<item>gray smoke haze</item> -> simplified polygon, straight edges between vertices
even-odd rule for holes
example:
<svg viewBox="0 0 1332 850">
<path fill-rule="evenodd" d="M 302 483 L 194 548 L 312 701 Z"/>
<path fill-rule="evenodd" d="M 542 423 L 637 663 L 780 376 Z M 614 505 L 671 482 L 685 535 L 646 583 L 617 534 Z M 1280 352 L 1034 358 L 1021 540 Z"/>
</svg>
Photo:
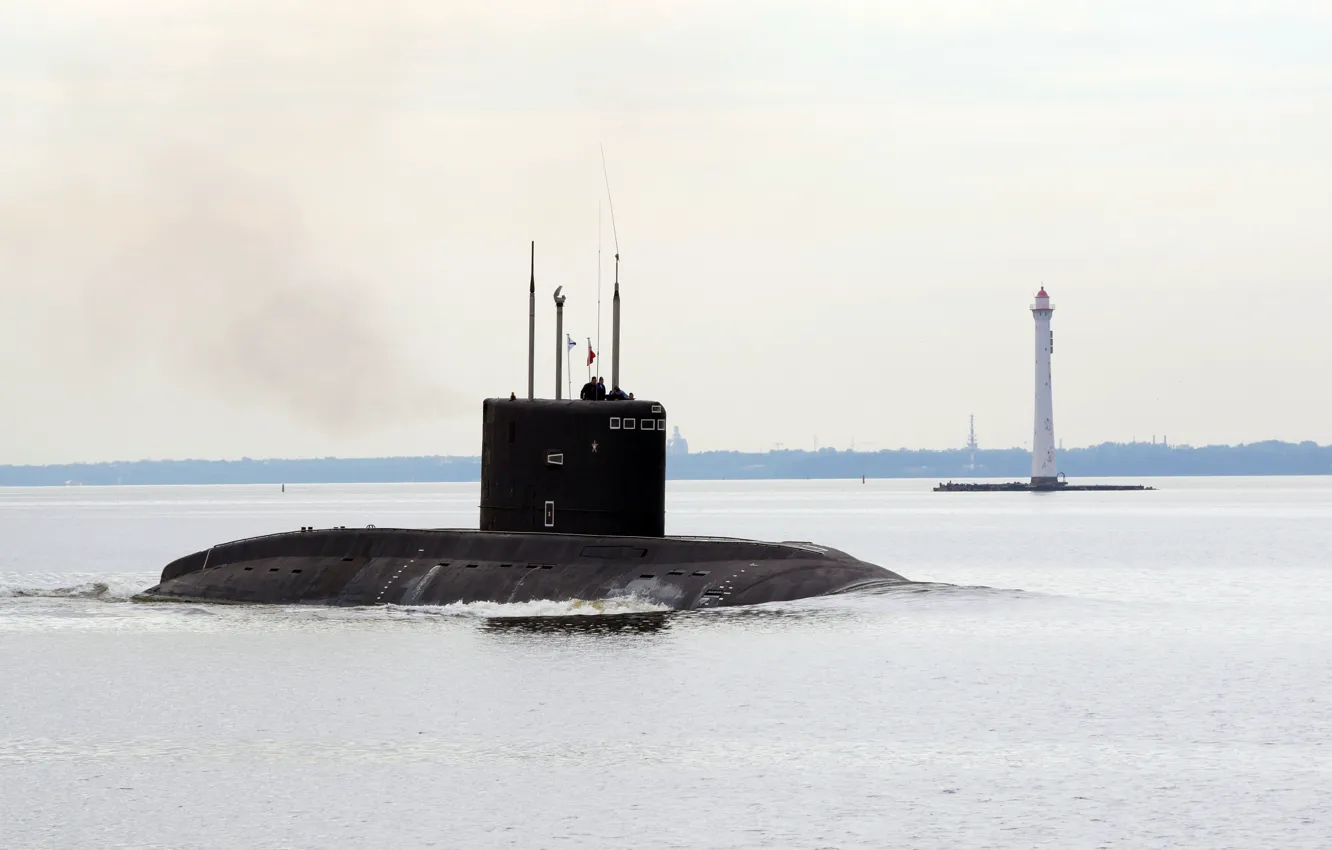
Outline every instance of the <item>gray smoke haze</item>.
<svg viewBox="0 0 1332 850">
<path fill-rule="evenodd" d="M 550 291 L 565 286 L 565 330 L 580 342 L 597 332 L 598 224 L 606 197 L 598 148 L 605 145 L 624 247 L 623 381 L 641 397 L 663 398 L 696 449 L 955 447 L 974 412 L 983 446 L 1020 446 L 1031 439 L 1030 297 L 1044 284 L 1058 303 L 1057 434 L 1071 446 L 1168 433 L 1173 443 L 1332 438 L 1326 384 L 1332 117 L 1331 21 L 1326 0 L 1299 0 L 1102 4 L 1031 0 L 760 2 L 549 0 L 0 0 L 0 383 L 10 414 L 0 418 L 1 461 L 252 455 L 476 453 L 478 400 L 525 386 L 527 243 L 537 241 L 537 391 L 550 395 L 557 353 Z M 839 405 L 784 405 L 780 416 L 756 418 L 753 401 L 809 385 Z M 605 215 L 602 274 L 609 302 L 612 227 Z M 609 368 L 609 303 L 604 304 L 600 366 Z M 743 391 L 718 392 L 713 374 Z"/>
<path fill-rule="evenodd" d="M 153 26 L 153 18 L 108 20 L 92 28 L 93 43 L 65 45 L 70 55 L 53 60 L 49 77 L 35 82 L 44 99 L 30 100 L 28 155 L 16 165 L 0 204 L 0 261 L 8 286 L 40 290 L 48 303 L 45 357 L 62 363 L 87 381 L 102 381 L 110 370 L 158 370 L 242 404 L 276 408 L 329 431 L 362 430 L 382 420 L 441 416 L 461 409 L 439 372 L 443 361 L 413 364 L 393 336 L 391 310 L 381 295 L 394 281 L 339 267 L 339 247 L 374 217 L 341 192 L 347 174 L 371 172 L 393 154 L 377 133 L 394 95 L 410 87 L 416 4 L 388 4 L 351 15 L 345 7 L 301 3 L 284 5 L 275 16 L 218 9 L 208 28 Z M 372 231 L 360 251 L 375 253 Z"/>
</svg>

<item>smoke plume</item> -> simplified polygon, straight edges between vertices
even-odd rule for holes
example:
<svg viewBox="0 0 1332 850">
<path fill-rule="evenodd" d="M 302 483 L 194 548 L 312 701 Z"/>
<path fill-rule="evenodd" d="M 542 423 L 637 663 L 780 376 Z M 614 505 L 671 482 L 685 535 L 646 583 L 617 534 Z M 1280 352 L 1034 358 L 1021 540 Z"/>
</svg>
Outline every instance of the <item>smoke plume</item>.
<svg viewBox="0 0 1332 850">
<path fill-rule="evenodd" d="M 131 3 L 92 22 L 81 36 L 74 27 L 48 45 L 54 58 L 46 77 L 27 81 L 14 93 L 22 114 L 0 211 L 0 262 L 6 287 L 41 293 L 50 355 L 94 381 L 128 370 L 156 370 L 239 403 L 277 408 L 329 431 L 363 430 L 383 420 L 445 415 L 461 408 L 439 373 L 444 362 L 412 363 L 393 333 L 391 264 L 344 263 L 350 241 L 362 257 L 373 254 L 386 226 L 357 194 L 394 155 L 380 130 L 392 119 L 394 99 L 411 90 L 425 33 L 423 4 L 280 3 L 266 7 L 207 2 L 173 18 L 170 5 Z"/>
</svg>

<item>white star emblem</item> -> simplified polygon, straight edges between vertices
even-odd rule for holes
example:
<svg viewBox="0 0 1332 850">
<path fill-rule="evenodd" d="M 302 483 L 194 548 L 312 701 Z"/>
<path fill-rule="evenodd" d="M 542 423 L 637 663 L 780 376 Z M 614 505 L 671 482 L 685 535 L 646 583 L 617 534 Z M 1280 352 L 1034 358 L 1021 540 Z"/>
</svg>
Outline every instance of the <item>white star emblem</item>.
<svg viewBox="0 0 1332 850">
<path fill-rule="evenodd" d="M 598 449 L 598 442 L 594 440 L 591 445 L 592 451 L 594 453 L 596 453 Z"/>
</svg>

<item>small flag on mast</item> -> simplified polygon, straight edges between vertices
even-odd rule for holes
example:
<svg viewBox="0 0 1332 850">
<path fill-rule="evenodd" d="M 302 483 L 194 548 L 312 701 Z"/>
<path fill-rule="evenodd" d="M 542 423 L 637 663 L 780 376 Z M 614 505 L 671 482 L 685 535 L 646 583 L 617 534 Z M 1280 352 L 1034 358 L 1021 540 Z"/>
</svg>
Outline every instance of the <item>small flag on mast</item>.
<svg viewBox="0 0 1332 850">
<path fill-rule="evenodd" d="M 567 340 L 567 350 L 571 350 L 576 347 L 576 343 L 571 336 L 566 334 Z"/>
<path fill-rule="evenodd" d="M 588 343 L 588 354 L 587 361 L 586 365 L 590 366 L 596 358 L 596 354 L 593 350 L 591 344 L 590 337 Z"/>
</svg>

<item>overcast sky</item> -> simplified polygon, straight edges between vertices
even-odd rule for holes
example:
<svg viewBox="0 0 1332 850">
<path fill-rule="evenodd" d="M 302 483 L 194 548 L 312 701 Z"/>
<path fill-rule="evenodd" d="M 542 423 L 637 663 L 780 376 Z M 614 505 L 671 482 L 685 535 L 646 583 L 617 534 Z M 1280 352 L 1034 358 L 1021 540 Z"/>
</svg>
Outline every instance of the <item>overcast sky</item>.
<svg viewBox="0 0 1332 850">
<path fill-rule="evenodd" d="M 1075 0 L 587 2 L 534 0 L 330 2 L 326 0 L 0 0 L 0 464 L 120 459 L 479 453 L 481 398 L 526 391 L 528 240 L 537 241 L 539 395 L 554 395 L 554 288 L 563 284 L 577 376 L 596 327 L 598 216 L 603 215 L 601 372 L 609 377 L 612 231 L 598 149 L 604 143 L 622 252 L 624 388 L 662 402 L 695 449 L 952 447 L 963 444 L 972 412 L 982 447 L 1024 446 L 1031 441 L 1033 343 L 1030 299 L 1043 283 L 1053 298 L 1055 434 L 1068 446 L 1164 435 L 1189 443 L 1332 439 L 1332 5 L 1325 0 L 1081 2 Z"/>
</svg>

